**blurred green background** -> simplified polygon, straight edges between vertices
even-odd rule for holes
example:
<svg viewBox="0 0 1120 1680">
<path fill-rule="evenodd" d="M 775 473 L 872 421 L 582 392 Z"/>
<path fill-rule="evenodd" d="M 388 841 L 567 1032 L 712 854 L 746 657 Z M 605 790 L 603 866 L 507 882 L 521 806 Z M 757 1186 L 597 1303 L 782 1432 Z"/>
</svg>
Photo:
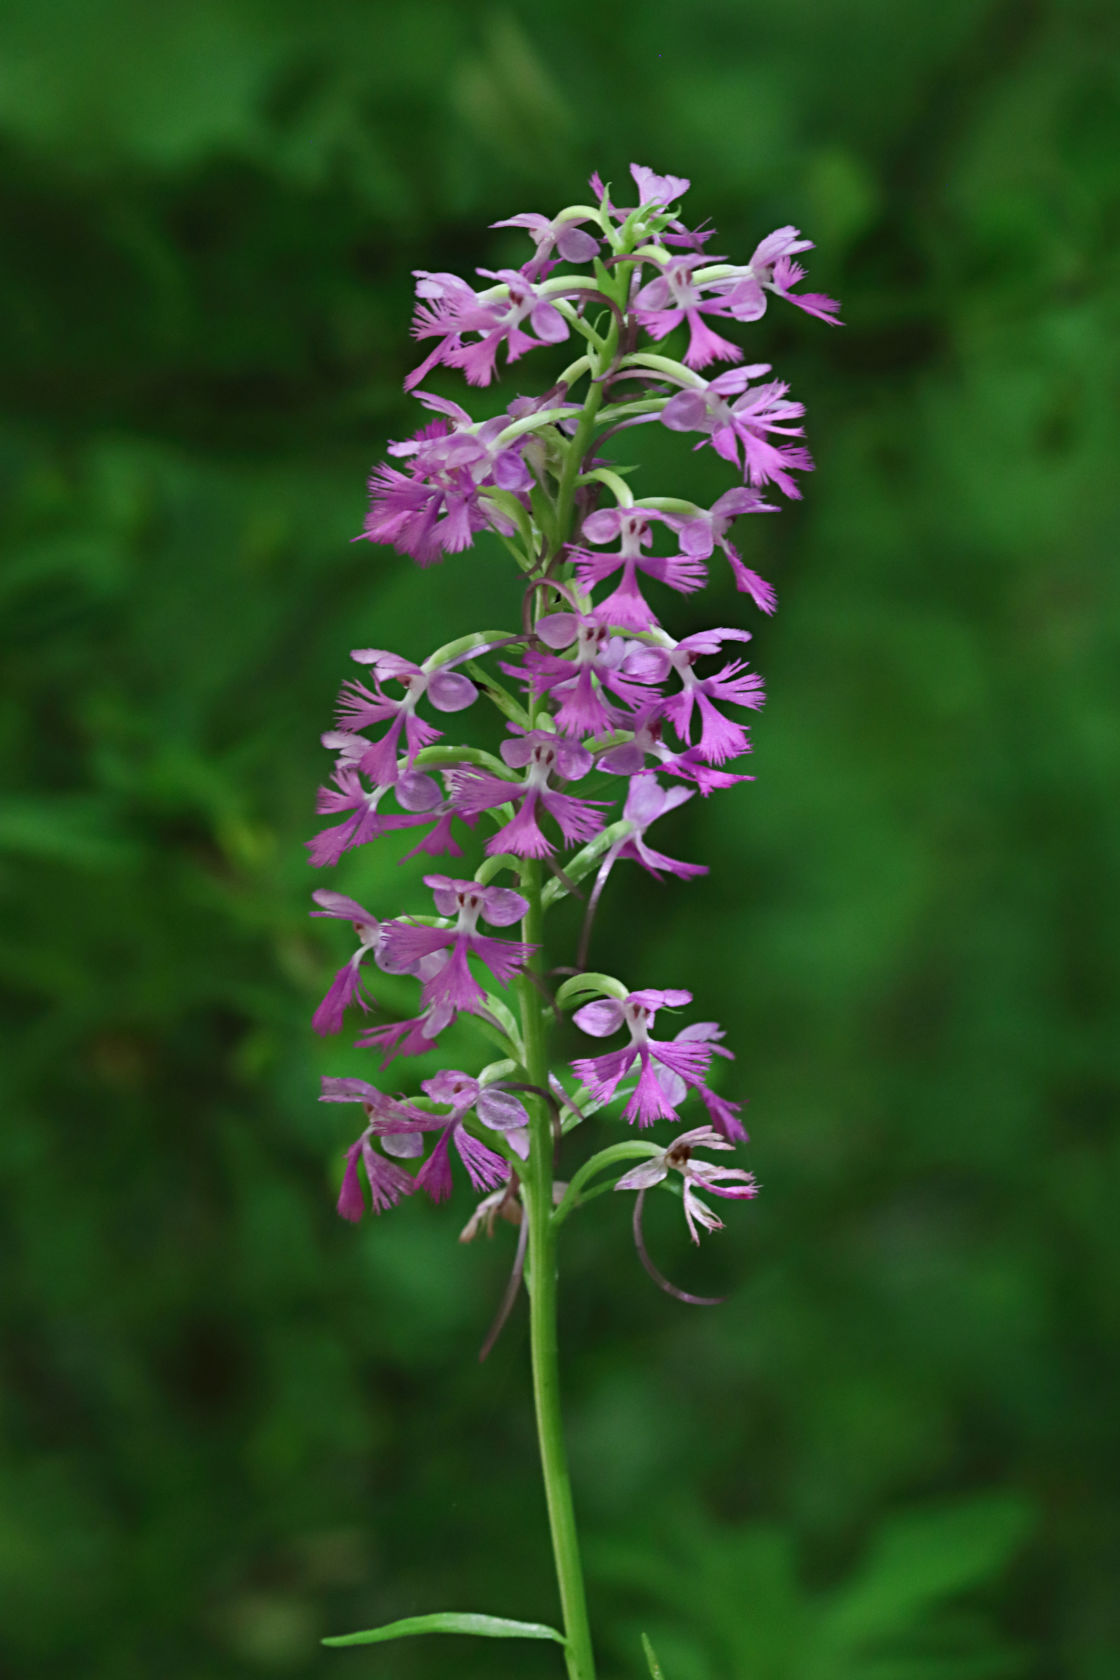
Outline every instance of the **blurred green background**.
<svg viewBox="0 0 1120 1680">
<path fill-rule="evenodd" d="M 634 1259 L 625 1208 L 607 1197 L 569 1228 L 562 1293 L 569 1424 L 605 1680 L 640 1674 L 639 1630 L 649 1629 L 669 1680 L 1113 1680 L 1120 1671 L 1117 1130 L 1117 426 L 1120 47 L 1113 5 L 1086 0 L 640 3 L 374 6 L 349 0 L 7 0 L 0 15 L 1 647 L 0 982 L 4 988 L 0 1669 L 45 1680 L 250 1680 L 256 1676 L 557 1676 L 553 1648 L 450 1640 L 328 1653 L 318 1637 L 433 1608 L 555 1614 L 519 1315 L 484 1367 L 475 1360 L 510 1262 L 509 1233 L 460 1249 L 468 1196 L 349 1228 L 332 1209 L 349 1113 L 316 1105 L 318 1075 L 363 1069 L 347 1041 L 313 1042 L 308 1016 L 348 947 L 342 929 L 307 920 L 319 744 L 352 645 L 388 645 L 412 656 L 507 609 L 502 551 L 483 544 L 432 574 L 359 543 L 368 469 L 419 422 L 400 380 L 413 361 L 410 272 L 524 261 L 529 242 L 488 222 L 583 199 L 590 169 L 623 183 L 631 160 L 693 177 L 685 214 L 717 224 L 716 249 L 744 261 L 761 235 L 791 220 L 815 240 L 810 283 L 844 299 L 842 331 L 775 304 L 744 341 L 806 401 L 817 468 L 801 505 L 743 531 L 747 554 L 782 595 L 752 651 L 770 686 L 749 786 L 679 813 L 665 849 L 713 865 L 706 881 L 657 890 L 619 870 L 594 956 L 638 984 L 685 985 L 728 1027 L 765 1195 L 695 1254 L 672 1204 L 651 1206 L 650 1246 L 680 1284 L 731 1298 L 719 1312 L 692 1311 L 656 1293 Z M 616 440 L 641 493 L 716 494 L 732 481 L 719 463 L 645 431 Z M 386 914 L 417 894 L 416 875 L 368 848 L 332 877 Z M 528 358 L 486 400 L 539 389 L 556 363 Z M 743 622 L 720 577 L 694 622 Z"/>
</svg>

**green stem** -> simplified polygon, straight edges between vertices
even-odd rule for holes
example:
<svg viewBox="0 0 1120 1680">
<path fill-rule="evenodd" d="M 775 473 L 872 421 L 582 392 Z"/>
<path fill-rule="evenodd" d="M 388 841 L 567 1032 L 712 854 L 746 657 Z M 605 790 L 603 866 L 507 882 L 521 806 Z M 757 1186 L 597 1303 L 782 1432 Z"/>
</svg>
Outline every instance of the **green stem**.
<svg viewBox="0 0 1120 1680">
<path fill-rule="evenodd" d="M 552 1192 L 554 1147 L 550 1106 L 541 1098 L 531 1099 L 531 1148 L 524 1185 L 528 1206 L 529 1236 L 530 1332 L 534 1395 L 539 1445 L 554 1558 L 561 1602 L 569 1680 L 594 1680 L 595 1668 L 561 1415 L 557 1332 L 557 1264 Z M 546 1091 L 549 1073 L 544 1002 L 533 981 L 523 976 L 519 982 L 526 1069 L 531 1083 Z M 522 925 L 522 939 L 540 947 L 543 927 L 540 861 L 527 858 L 521 873 L 520 890 L 530 906 Z"/>
</svg>

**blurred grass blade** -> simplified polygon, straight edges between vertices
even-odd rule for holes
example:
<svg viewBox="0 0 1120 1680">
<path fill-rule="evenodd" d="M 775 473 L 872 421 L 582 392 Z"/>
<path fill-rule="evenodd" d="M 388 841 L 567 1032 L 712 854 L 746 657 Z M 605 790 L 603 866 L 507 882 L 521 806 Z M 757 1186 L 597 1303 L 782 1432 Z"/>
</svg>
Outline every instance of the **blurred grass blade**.
<svg viewBox="0 0 1120 1680">
<path fill-rule="evenodd" d="M 664 1680 L 664 1676 L 650 1641 L 647 1634 L 643 1632 L 641 1636 L 643 1650 L 648 1663 L 652 1680 Z"/>
<path fill-rule="evenodd" d="M 476 1613 L 445 1612 L 401 1619 L 381 1627 L 344 1636 L 327 1637 L 320 1642 L 325 1646 L 338 1647 L 372 1644 L 409 1636 L 429 1633 L 460 1634 L 500 1638 L 550 1639 L 565 1644 L 564 1635 L 555 1629 L 543 1624 L 518 1621 Z"/>
</svg>

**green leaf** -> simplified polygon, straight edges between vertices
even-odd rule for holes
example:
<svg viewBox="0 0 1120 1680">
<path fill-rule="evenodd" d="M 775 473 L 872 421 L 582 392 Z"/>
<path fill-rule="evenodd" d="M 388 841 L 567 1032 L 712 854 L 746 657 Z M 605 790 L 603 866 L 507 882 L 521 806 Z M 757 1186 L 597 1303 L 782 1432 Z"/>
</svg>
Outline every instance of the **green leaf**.
<svg viewBox="0 0 1120 1680">
<path fill-rule="evenodd" d="M 321 1642 L 324 1646 L 341 1647 L 372 1644 L 425 1633 L 462 1634 L 500 1638 L 550 1639 L 566 1645 L 565 1637 L 557 1630 L 544 1624 L 525 1622 L 475 1613 L 442 1612 L 402 1619 L 381 1627 L 348 1635 L 324 1638 Z"/>
<path fill-rule="evenodd" d="M 644 1653 L 648 1663 L 652 1680 L 665 1680 L 647 1633 L 643 1632 L 641 1638 Z"/>
</svg>

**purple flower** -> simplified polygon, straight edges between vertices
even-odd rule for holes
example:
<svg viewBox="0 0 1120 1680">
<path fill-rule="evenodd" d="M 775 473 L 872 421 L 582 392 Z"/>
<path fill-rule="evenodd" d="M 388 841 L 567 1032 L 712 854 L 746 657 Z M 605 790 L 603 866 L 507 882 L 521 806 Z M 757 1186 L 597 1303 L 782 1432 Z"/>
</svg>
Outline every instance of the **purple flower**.
<svg viewBox="0 0 1120 1680">
<path fill-rule="evenodd" d="M 437 337 L 442 341 L 403 383 L 410 391 L 439 363 L 462 370 L 471 385 L 488 386 L 494 374 L 497 350 L 504 342 L 509 363 L 530 349 L 567 340 L 570 328 L 550 297 L 517 269 L 493 271 L 481 268 L 475 271 L 499 283 L 487 293 L 477 294 L 455 275 L 414 271 L 418 279 L 417 294 L 424 301 L 418 306 L 413 325 L 414 338 Z M 538 336 L 534 339 L 522 329 L 526 320 Z M 472 343 L 463 342 L 466 333 L 480 334 Z"/>
<path fill-rule="evenodd" d="M 447 1198 L 452 1187 L 448 1150 L 453 1141 L 475 1189 L 490 1189 L 510 1175 L 507 1161 L 466 1131 L 466 1115 L 479 1099 L 479 1086 L 465 1075 L 446 1072 L 421 1086 L 436 1102 L 451 1103 L 451 1114 L 427 1113 L 394 1100 L 359 1078 L 322 1078 L 320 1101 L 363 1103 L 368 1126 L 348 1152 L 348 1162 L 337 1209 L 344 1218 L 359 1220 L 365 1207 L 357 1177 L 357 1157 L 360 1152 L 370 1184 L 373 1208 L 376 1213 L 417 1189 L 424 1189 L 435 1202 Z M 423 1133 L 437 1131 L 441 1134 L 426 1162 L 415 1177 L 374 1150 L 372 1140 L 376 1137 L 387 1152 L 408 1158 L 421 1154 Z M 485 1123 L 494 1130 L 511 1131 L 521 1123 L 500 1100 L 503 1096 L 520 1108 L 506 1093 L 494 1093 L 498 1100 L 488 1111 L 491 1117 Z M 458 1080 L 465 1080 L 474 1092 L 456 1106 L 446 1091 Z"/>
<path fill-rule="evenodd" d="M 745 513 L 778 511 L 773 506 L 764 502 L 756 492 L 745 487 L 736 487 L 720 496 L 709 510 L 698 510 L 696 514 L 686 516 L 665 514 L 665 522 L 678 534 L 682 551 L 699 559 L 707 559 L 717 545 L 728 559 L 738 591 L 749 593 L 760 609 L 769 614 L 776 610 L 777 598 L 772 586 L 757 573 L 746 566 L 725 534 L 736 518 Z"/>
<path fill-rule="evenodd" d="M 700 386 L 680 389 L 666 404 L 658 417 L 670 430 L 707 432 L 709 441 L 721 457 L 742 468 L 744 479 L 756 488 L 772 481 L 794 500 L 802 494 L 789 474 L 795 470 L 812 470 L 812 458 L 803 446 L 771 443 L 770 436 L 802 437 L 804 428 L 783 423 L 803 416 L 804 404 L 784 400 L 789 386 L 780 380 L 749 388 L 749 379 L 769 371 L 768 363 L 733 369 Z"/>
<path fill-rule="evenodd" d="M 441 560 L 445 552 L 458 552 L 473 545 L 475 532 L 491 527 L 508 536 L 514 527 L 497 508 L 483 506 L 480 491 L 489 486 L 523 493 L 532 482 L 518 449 L 497 448 L 496 437 L 508 422 L 502 416 L 470 431 L 443 419 L 430 422 L 409 442 L 390 445 L 390 453 L 412 457 L 409 473 L 381 463 L 370 476 L 371 504 L 359 539 L 388 544 L 426 566 Z M 469 419 L 457 405 L 423 393 L 426 404 Z"/>
<path fill-rule="evenodd" d="M 640 289 L 632 306 L 633 316 L 653 339 L 660 340 L 685 321 L 689 326 L 690 342 L 683 358 L 685 365 L 694 369 L 703 368 L 713 361 L 742 361 L 743 353 L 740 347 L 716 334 L 703 319 L 704 314 L 734 316 L 734 295 L 706 294 L 693 280 L 693 272 L 711 261 L 705 255 L 672 256 L 659 275 Z"/>
<path fill-rule="evenodd" d="M 690 186 L 690 179 L 668 175 L 659 175 L 648 167 L 631 163 L 630 172 L 639 193 L 639 203 L 641 207 L 656 206 L 666 209 L 686 193 Z"/>
<path fill-rule="evenodd" d="M 717 1131 L 731 1142 L 747 1141 L 747 1133 L 740 1119 L 742 1104 L 719 1097 L 704 1084 L 694 1087 L 708 1110 L 711 1122 Z M 674 1043 L 703 1043 L 709 1046 L 714 1054 L 733 1061 L 735 1055 L 720 1043 L 726 1034 L 716 1022 L 701 1022 L 688 1025 L 674 1036 Z M 682 1102 L 686 1093 L 686 1085 L 673 1072 L 664 1072 L 659 1076 L 667 1094 L 674 1103 Z"/>
<path fill-rule="evenodd" d="M 678 1120 L 676 1109 L 667 1092 L 664 1074 L 675 1074 L 687 1086 L 700 1086 L 712 1057 L 712 1046 L 707 1041 L 658 1041 L 649 1036 L 658 1010 L 663 1007 L 677 1007 L 691 1002 L 692 994 L 682 989 L 633 991 L 624 1000 L 602 999 L 576 1010 L 573 1020 L 588 1036 L 605 1037 L 626 1026 L 631 1040 L 624 1049 L 573 1061 L 571 1066 L 597 1102 L 609 1102 L 622 1078 L 637 1064 L 640 1069 L 639 1081 L 624 1110 L 624 1117 L 645 1127 L 660 1119 Z"/>
<path fill-rule="evenodd" d="M 589 215 L 569 215 L 563 213 L 551 220 L 539 213 L 522 213 L 491 223 L 491 227 L 518 227 L 528 230 L 536 246 L 535 257 L 520 270 L 527 280 L 541 279 L 552 265 L 549 259 L 554 248 L 564 261 L 575 264 L 589 263 L 599 251 L 600 241 L 582 230 L 582 225 L 593 218 Z"/>
<path fill-rule="evenodd" d="M 360 1079 L 324 1077 L 321 1082 L 320 1102 L 360 1102 L 364 1108 L 368 1126 L 347 1152 L 347 1161 L 337 1206 L 338 1214 L 354 1223 L 363 1217 L 365 1206 L 358 1171 L 358 1160 L 362 1161 L 369 1187 L 373 1212 L 379 1213 L 417 1189 L 417 1179 L 373 1147 L 375 1135 L 389 1153 L 407 1157 L 420 1153 L 422 1146 L 417 1130 L 431 1118 L 389 1097 Z"/>
<path fill-rule="evenodd" d="M 689 189 L 690 181 L 686 178 L 657 174 L 646 166 L 631 164 L 630 171 L 638 190 L 640 201 L 639 207 L 623 208 L 612 205 L 607 196 L 607 191 L 597 171 L 591 175 L 589 185 L 605 209 L 620 223 L 625 221 L 634 208 L 648 208 L 653 211 L 665 211 Z M 688 230 L 681 221 L 674 219 L 668 222 L 657 237 L 663 245 L 700 250 L 715 230 Z"/>
<path fill-rule="evenodd" d="M 515 1153 L 526 1160 L 529 1150 L 529 1116 L 522 1103 L 511 1093 L 496 1086 L 481 1086 L 475 1078 L 456 1070 L 442 1070 L 420 1087 L 434 1101 L 450 1107 L 451 1115 L 441 1117 L 447 1127 L 417 1179 L 421 1187 L 429 1190 L 435 1200 L 444 1199 L 451 1189 L 447 1156 L 450 1143 L 454 1141 L 476 1189 L 488 1188 L 509 1178 L 508 1162 L 466 1131 L 466 1116 L 473 1111 L 481 1125 L 504 1136 Z"/>
<path fill-rule="evenodd" d="M 603 691 L 608 689 L 632 708 L 648 696 L 648 678 L 632 672 L 636 662 L 630 656 L 631 643 L 610 634 L 607 626 L 592 616 L 560 611 L 541 617 L 535 628 L 537 636 L 552 650 L 575 648 L 574 660 L 528 650 L 523 657 L 523 669 L 508 665 L 501 666 L 508 675 L 520 676 L 538 695 L 551 694 L 559 706 L 554 715 L 559 732 L 575 736 L 590 736 L 615 727 L 628 715 L 608 703 Z"/>
<path fill-rule="evenodd" d="M 634 860 L 658 880 L 662 870 L 686 881 L 708 873 L 708 866 L 675 860 L 649 846 L 646 840 L 647 829 L 656 821 L 692 798 L 691 791 L 679 787 L 663 788 L 652 775 L 635 775 L 630 781 L 623 816 L 633 825 L 630 832 L 615 843 L 606 856 L 611 860 Z"/>
<path fill-rule="evenodd" d="M 702 796 L 756 778 L 715 769 L 702 759 L 697 748 L 675 750 L 662 740 L 662 700 L 658 700 L 635 715 L 630 721 L 632 736 L 599 754 L 596 767 L 611 774 L 632 777 L 652 774 L 659 771 L 694 783 Z M 647 756 L 654 759 L 652 766 L 646 763 Z M 744 750 L 752 750 L 748 741 Z"/>
<path fill-rule="evenodd" d="M 458 1011 L 474 1009 L 485 1002 L 485 991 L 470 972 L 468 956 L 477 956 L 501 985 L 508 985 L 536 946 L 480 935 L 476 930 L 480 917 L 493 926 L 507 926 L 521 919 L 528 911 L 528 901 L 515 891 L 432 874 L 423 878 L 432 891 L 440 916 L 457 916 L 455 927 L 446 930 L 395 921 L 384 924 L 380 944 L 379 963 L 389 972 L 409 972 L 415 963 L 440 951 L 447 954 L 439 969 L 426 980 L 423 996 L 426 1005 L 448 1005 Z"/>
<path fill-rule="evenodd" d="M 448 771 L 451 805 L 463 815 L 475 815 L 509 802 L 518 806 L 514 816 L 486 843 L 489 856 L 507 852 L 524 857 L 549 857 L 556 849 L 539 828 L 537 812 L 542 810 L 554 818 L 568 844 L 586 842 L 604 826 L 595 802 L 581 800 L 555 790 L 549 784 L 550 775 L 565 781 L 579 780 L 592 768 L 592 755 L 584 746 L 544 731 L 522 731 L 513 726 L 516 737 L 501 744 L 501 758 L 512 769 L 527 769 L 525 781 L 517 782 L 467 766 Z"/>
<path fill-rule="evenodd" d="M 367 1029 L 355 1042 L 355 1047 L 370 1047 L 384 1050 L 385 1054 L 379 1065 L 383 1071 L 398 1056 L 416 1056 L 424 1054 L 434 1048 L 439 1033 L 456 1018 L 458 1012 L 446 1004 L 426 1008 L 419 1016 Z"/>
<path fill-rule="evenodd" d="M 343 918 L 351 921 L 360 941 L 353 955 L 337 973 L 312 1020 L 313 1029 L 323 1036 L 341 1030 L 346 1006 L 355 1000 L 364 1011 L 369 1009 L 361 990 L 360 964 L 370 951 L 376 951 L 380 935 L 380 923 L 356 901 L 339 893 L 327 890 L 317 890 L 312 895 L 313 901 L 322 907 L 310 913 L 314 916 L 327 916 Z"/>
<path fill-rule="evenodd" d="M 710 1127 L 700 1127 L 680 1135 L 665 1151 L 643 1162 L 620 1177 L 615 1186 L 616 1190 L 646 1190 L 665 1180 L 671 1170 L 680 1172 L 682 1180 L 684 1214 L 692 1241 L 699 1243 L 698 1225 L 709 1231 L 723 1229 L 723 1222 L 697 1195 L 697 1187 L 722 1198 L 753 1199 L 759 1194 L 754 1174 L 737 1168 L 721 1167 L 716 1163 L 695 1159 L 693 1153 L 698 1148 L 725 1150 L 733 1146 Z"/>
<path fill-rule="evenodd" d="M 402 730 L 408 746 L 404 763 L 409 766 L 417 752 L 441 738 L 442 733 L 415 715 L 417 706 L 424 695 L 439 712 L 454 713 L 471 706 L 479 691 L 466 675 L 441 667 L 428 671 L 401 656 L 378 649 L 353 650 L 351 657 L 357 662 L 371 667 L 374 685 L 372 690 L 354 679 L 344 683 L 339 700 L 339 723 L 341 731 L 356 733 L 374 722 L 392 719 L 388 731 L 376 741 L 368 744 L 357 761 L 357 768 L 381 786 L 392 786 L 399 774 L 397 755 Z M 389 681 L 397 682 L 405 691 L 399 697 L 386 694 L 383 684 Z"/>
<path fill-rule="evenodd" d="M 665 516 L 654 509 L 616 507 L 592 513 L 583 523 L 583 535 L 596 545 L 620 536 L 620 549 L 597 555 L 578 548 L 573 554 L 579 587 L 587 593 L 621 567 L 622 578 L 612 594 L 592 609 L 591 616 L 596 622 L 636 631 L 650 630 L 659 623 L 639 590 L 638 571 L 653 577 L 681 593 L 691 593 L 705 583 L 708 569 L 696 558 L 684 555 L 665 558 L 646 556 L 640 552 L 652 542 L 650 525 L 653 520 L 663 520 Z"/>
<path fill-rule="evenodd" d="M 748 265 L 715 284 L 738 300 L 737 308 L 730 310 L 738 320 L 755 320 L 764 313 L 766 305 L 765 291 L 771 291 L 829 324 L 838 324 L 839 302 L 819 293 L 797 294 L 791 289 L 806 277 L 804 268 L 792 259 L 794 255 L 812 249 L 813 242 L 802 238 L 798 229 L 787 225 L 769 235 L 758 244 Z"/>
<path fill-rule="evenodd" d="M 697 658 L 717 652 L 726 639 L 749 640 L 748 632 L 724 629 L 697 633 L 678 642 L 666 655 L 680 677 L 683 689 L 662 702 L 661 709 L 683 741 L 690 742 L 693 711 L 698 710 L 702 728 L 697 750 L 706 763 L 720 764 L 747 750 L 748 738 L 745 729 L 719 712 L 716 702 L 754 709 L 760 709 L 765 700 L 763 680 L 759 674 L 745 671 L 746 662 L 738 659 L 729 661 L 710 677 L 698 677 L 692 669 Z"/>
<path fill-rule="evenodd" d="M 353 811 L 353 815 L 341 824 L 326 828 L 307 843 L 311 863 L 317 867 L 337 864 L 345 850 L 375 839 L 385 832 L 416 826 L 429 819 L 424 810 L 415 810 L 407 814 L 381 814 L 377 807 L 390 789 L 382 785 L 366 790 L 357 771 L 344 765 L 331 776 L 335 787 L 320 787 L 316 807 L 320 814 Z M 407 783 L 403 777 L 395 783 L 398 800 L 403 786 L 413 798 L 438 804 L 440 797 L 439 785 L 430 777 L 414 776 Z"/>
</svg>

